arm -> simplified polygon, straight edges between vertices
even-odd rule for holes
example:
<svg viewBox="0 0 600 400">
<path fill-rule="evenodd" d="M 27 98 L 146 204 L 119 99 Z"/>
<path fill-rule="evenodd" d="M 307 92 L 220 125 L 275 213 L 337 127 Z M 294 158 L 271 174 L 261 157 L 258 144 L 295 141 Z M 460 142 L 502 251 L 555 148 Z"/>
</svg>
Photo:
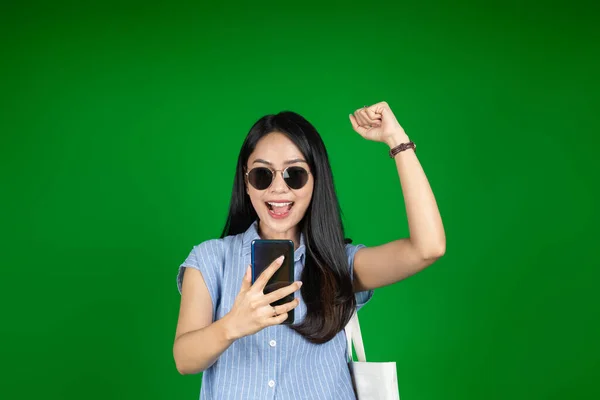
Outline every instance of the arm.
<svg viewBox="0 0 600 400">
<path fill-rule="evenodd" d="M 183 281 L 180 308 L 175 340 L 173 348 L 173 353 L 177 369 L 182 375 L 199 373 L 210 367 L 218 358 L 234 341 L 228 332 L 226 318 L 213 322 L 212 302 L 206 285 L 201 273 L 193 268 L 186 268 Z"/>
<path fill-rule="evenodd" d="M 201 272 L 192 268 L 186 268 L 181 289 L 181 302 L 173 353 L 177 369 L 182 374 L 194 374 L 207 370 L 230 345 L 237 339 L 254 334 L 268 326 L 278 325 L 286 320 L 289 312 L 299 304 L 298 298 L 274 308 L 271 304 L 297 291 L 301 286 L 301 282 L 296 282 L 265 295 L 264 289 L 268 281 L 282 264 L 283 256 L 272 262 L 252 285 L 251 281 L 251 269 L 248 265 L 238 294 L 231 310 L 219 320 L 213 322 L 212 300 Z"/>
<path fill-rule="evenodd" d="M 409 227 L 409 237 L 396 240 L 382 245 L 359 250 L 354 258 L 355 291 L 369 290 L 389 285 L 415 274 L 430 265 L 445 253 L 446 239 L 441 217 L 431 187 L 414 151 L 410 149 L 396 155 L 395 160 L 404 199 Z M 385 143 L 391 148 L 410 140 L 387 104 L 383 102 L 359 110 L 350 117 L 354 130 L 368 139 Z"/>
</svg>

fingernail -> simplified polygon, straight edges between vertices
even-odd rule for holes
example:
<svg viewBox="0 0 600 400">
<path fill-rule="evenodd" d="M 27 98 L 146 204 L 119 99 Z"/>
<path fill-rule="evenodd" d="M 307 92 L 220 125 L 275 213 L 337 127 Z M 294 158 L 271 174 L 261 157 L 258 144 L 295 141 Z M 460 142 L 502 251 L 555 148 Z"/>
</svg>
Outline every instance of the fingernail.
<svg viewBox="0 0 600 400">
<path fill-rule="evenodd" d="M 281 264 L 283 261 L 285 257 L 284 256 L 283 254 L 282 256 L 278 257 L 276 261 L 277 261 L 277 263 Z"/>
<path fill-rule="evenodd" d="M 298 286 L 301 287 L 302 287 L 303 283 L 302 281 L 298 281 Z"/>
</svg>

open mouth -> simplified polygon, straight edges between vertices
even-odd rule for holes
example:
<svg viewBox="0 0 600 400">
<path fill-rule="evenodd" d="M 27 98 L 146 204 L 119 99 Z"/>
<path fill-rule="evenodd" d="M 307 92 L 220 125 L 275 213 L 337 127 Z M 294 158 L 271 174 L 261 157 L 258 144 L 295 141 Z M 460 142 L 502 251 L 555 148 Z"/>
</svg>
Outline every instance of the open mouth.
<svg viewBox="0 0 600 400">
<path fill-rule="evenodd" d="M 291 210 L 294 205 L 294 202 L 266 202 L 267 207 L 271 216 L 277 218 L 281 218 L 285 217 L 289 214 Z"/>
</svg>

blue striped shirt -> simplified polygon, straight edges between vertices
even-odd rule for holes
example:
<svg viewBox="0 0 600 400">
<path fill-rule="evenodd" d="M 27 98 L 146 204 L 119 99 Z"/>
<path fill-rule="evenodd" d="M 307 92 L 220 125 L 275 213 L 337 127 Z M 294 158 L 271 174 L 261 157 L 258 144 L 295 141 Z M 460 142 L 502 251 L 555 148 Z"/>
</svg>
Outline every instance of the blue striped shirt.
<svg viewBox="0 0 600 400">
<path fill-rule="evenodd" d="M 344 330 L 340 331 L 333 339 L 323 344 L 313 344 L 284 324 L 268 327 L 254 334 L 237 340 L 203 373 L 200 396 L 201 400 L 268 400 L 272 399 L 289 400 L 346 400 L 355 399 L 348 367 L 347 343 Z M 205 241 L 195 246 L 185 261 L 180 265 L 177 277 L 177 284 L 180 294 L 184 268 L 194 268 L 202 273 L 212 300 L 213 321 L 221 318 L 229 312 L 239 291 L 246 267 L 251 263 L 251 241 L 259 238 L 256 221 L 245 233 Z M 300 244 L 294 253 L 295 279 L 300 281 L 305 255 L 304 238 L 301 234 Z M 299 291 L 294 295 L 301 300 L 295 311 L 295 322 L 301 322 L 306 314 L 306 306 Z M 352 277 L 354 256 L 357 250 L 365 246 L 346 244 L 346 251 Z M 358 309 L 371 299 L 374 291 L 356 293 Z"/>
</svg>

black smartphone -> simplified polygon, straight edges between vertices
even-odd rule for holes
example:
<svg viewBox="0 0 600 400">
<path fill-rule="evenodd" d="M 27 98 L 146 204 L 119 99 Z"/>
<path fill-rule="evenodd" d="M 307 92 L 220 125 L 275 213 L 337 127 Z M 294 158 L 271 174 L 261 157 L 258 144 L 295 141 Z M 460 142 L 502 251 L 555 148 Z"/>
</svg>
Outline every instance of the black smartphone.
<svg viewBox="0 0 600 400">
<path fill-rule="evenodd" d="M 289 285 L 294 282 L 294 245 L 292 240 L 268 240 L 258 239 L 251 242 L 251 258 L 252 282 L 253 284 L 263 271 L 276 259 L 282 255 L 286 256 L 285 257 L 282 264 L 269 280 L 263 291 L 266 294 Z M 294 300 L 294 292 L 275 302 L 270 305 L 275 306 L 284 304 Z M 288 317 L 282 324 L 294 324 L 294 310 L 288 311 Z"/>
</svg>

